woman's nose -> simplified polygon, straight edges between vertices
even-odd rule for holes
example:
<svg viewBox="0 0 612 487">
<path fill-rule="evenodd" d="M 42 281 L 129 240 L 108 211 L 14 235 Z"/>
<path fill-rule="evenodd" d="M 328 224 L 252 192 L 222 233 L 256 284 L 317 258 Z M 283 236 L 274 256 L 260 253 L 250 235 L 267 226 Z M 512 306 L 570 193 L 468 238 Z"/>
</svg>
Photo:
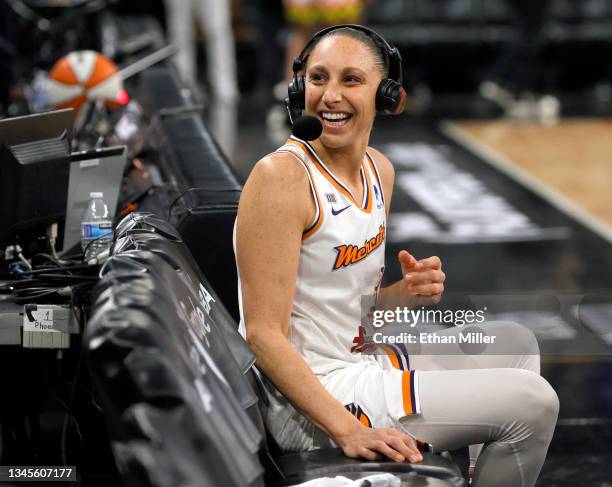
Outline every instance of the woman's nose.
<svg viewBox="0 0 612 487">
<path fill-rule="evenodd" d="M 336 103 L 340 101 L 342 97 L 342 92 L 341 88 L 337 83 L 333 82 L 329 82 L 326 87 L 325 91 L 323 95 L 323 102 L 330 104 Z"/>
</svg>

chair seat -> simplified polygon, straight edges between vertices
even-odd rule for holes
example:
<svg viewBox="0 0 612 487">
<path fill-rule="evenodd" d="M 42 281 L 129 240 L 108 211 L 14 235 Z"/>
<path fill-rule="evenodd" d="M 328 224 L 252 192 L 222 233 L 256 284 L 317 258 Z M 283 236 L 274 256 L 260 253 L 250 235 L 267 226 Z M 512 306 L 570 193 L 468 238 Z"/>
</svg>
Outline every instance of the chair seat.
<svg viewBox="0 0 612 487">
<path fill-rule="evenodd" d="M 322 477 L 334 477 L 340 475 L 350 478 L 356 478 L 377 473 L 392 473 L 407 481 L 405 485 L 437 487 L 464 487 L 466 483 L 458 467 L 449 459 L 443 456 L 427 453 L 423 453 L 423 462 L 419 464 L 388 462 L 374 462 L 346 457 L 340 448 L 327 448 L 305 452 L 282 455 L 274 460 L 285 478 L 276 485 L 290 485 Z"/>
</svg>

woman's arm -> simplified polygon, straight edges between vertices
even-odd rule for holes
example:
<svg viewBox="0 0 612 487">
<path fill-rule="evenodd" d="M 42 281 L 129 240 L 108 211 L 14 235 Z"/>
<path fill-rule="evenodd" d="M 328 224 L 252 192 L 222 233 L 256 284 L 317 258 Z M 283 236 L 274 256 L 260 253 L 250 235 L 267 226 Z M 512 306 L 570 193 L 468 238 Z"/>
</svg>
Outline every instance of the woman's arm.
<svg viewBox="0 0 612 487">
<path fill-rule="evenodd" d="M 302 232 L 312 221 L 315 211 L 306 173 L 299 163 L 289 154 L 273 154 L 259 161 L 253 170 L 242 192 L 237 218 L 237 255 L 242 287 L 243 311 L 246 327 L 247 340 L 257 357 L 257 365 L 302 414 L 339 444 L 348 456 L 375 459 L 379 452 L 395 461 L 418 461 L 422 458 L 410 436 L 392 429 L 371 429 L 366 427 L 345 409 L 324 387 L 287 338 L 301 246 Z"/>
<path fill-rule="evenodd" d="M 442 269 L 441 260 L 436 255 L 425 259 L 418 260 L 405 250 L 401 250 L 397 256 L 402 270 L 402 279 L 389 286 L 380 289 L 377 301 L 379 308 L 392 308 L 397 306 L 408 307 L 436 304 L 440 301 L 444 288 L 445 275 Z M 395 172 L 391 162 L 378 150 L 369 147 L 370 154 L 374 157 L 382 181 L 387 217 L 389 216 L 390 207 L 394 184 Z"/>
</svg>

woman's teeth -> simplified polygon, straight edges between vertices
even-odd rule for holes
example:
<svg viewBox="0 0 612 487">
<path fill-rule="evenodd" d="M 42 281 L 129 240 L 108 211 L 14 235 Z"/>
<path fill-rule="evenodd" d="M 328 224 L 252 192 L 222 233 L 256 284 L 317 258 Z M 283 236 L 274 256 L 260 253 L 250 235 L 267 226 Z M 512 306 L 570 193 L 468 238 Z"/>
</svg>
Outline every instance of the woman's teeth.
<svg viewBox="0 0 612 487">
<path fill-rule="evenodd" d="M 332 126 L 341 126 L 345 125 L 347 121 L 351 118 L 352 115 L 347 113 L 339 113 L 323 112 L 321 115 L 326 124 Z"/>
</svg>

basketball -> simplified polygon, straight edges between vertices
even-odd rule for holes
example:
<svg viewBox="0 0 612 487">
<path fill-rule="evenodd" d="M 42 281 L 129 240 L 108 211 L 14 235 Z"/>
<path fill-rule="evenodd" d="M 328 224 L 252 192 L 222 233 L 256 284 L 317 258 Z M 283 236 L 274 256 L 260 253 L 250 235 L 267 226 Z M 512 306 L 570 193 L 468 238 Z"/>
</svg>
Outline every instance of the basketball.
<svg viewBox="0 0 612 487">
<path fill-rule="evenodd" d="M 118 74 L 117 66 L 107 57 L 97 52 L 88 50 L 72 52 L 61 58 L 55 63 L 50 72 L 47 84 L 47 92 L 50 105 L 59 108 L 72 108 L 77 109 L 87 100 L 94 100 L 115 101 L 122 91 L 123 87 L 122 80 Z"/>
</svg>

